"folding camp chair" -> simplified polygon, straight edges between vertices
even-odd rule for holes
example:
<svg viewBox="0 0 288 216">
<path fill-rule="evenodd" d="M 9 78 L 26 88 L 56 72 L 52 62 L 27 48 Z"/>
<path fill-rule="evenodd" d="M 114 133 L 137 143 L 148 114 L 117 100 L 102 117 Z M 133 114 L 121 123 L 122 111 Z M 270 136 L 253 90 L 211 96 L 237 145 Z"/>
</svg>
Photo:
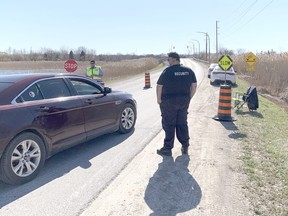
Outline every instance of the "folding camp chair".
<svg viewBox="0 0 288 216">
<path fill-rule="evenodd" d="M 232 97 L 233 103 L 233 109 L 236 108 L 237 108 L 237 110 L 241 108 L 244 104 L 243 98 L 244 94 L 240 92 L 235 92 L 233 95 L 233 99 Z"/>
<path fill-rule="evenodd" d="M 247 91 L 247 92 L 243 94 L 238 92 L 236 92 L 234 98 L 233 97 L 234 103 L 234 107 L 232 108 L 237 108 L 237 110 L 238 110 L 243 107 L 243 105 L 247 103 L 247 104 L 249 111 L 256 110 L 259 108 L 259 104 L 258 99 L 257 90 L 255 86 L 250 86 Z"/>
</svg>

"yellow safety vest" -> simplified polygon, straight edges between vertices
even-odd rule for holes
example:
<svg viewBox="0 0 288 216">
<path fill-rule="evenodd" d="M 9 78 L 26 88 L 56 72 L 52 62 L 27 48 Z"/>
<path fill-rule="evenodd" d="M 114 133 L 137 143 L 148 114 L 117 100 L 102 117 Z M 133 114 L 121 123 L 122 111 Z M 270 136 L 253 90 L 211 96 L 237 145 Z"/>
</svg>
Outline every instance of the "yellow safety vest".
<svg viewBox="0 0 288 216">
<path fill-rule="evenodd" d="M 97 67 L 91 68 L 92 67 L 86 68 L 86 76 L 87 76 L 93 79 L 97 80 L 101 80 L 103 75 L 103 72 L 100 66 L 95 66 Z"/>
</svg>

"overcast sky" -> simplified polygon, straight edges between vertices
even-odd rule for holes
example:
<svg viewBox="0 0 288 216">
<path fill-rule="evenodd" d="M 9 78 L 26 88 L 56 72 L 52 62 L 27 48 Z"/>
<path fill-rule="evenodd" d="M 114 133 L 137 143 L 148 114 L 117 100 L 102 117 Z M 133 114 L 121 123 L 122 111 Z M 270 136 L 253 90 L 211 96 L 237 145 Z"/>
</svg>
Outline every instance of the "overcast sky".
<svg viewBox="0 0 288 216">
<path fill-rule="evenodd" d="M 10 49 L 33 51 L 38 51 L 44 48 L 56 50 L 64 49 L 71 50 L 83 47 L 94 50 L 99 54 L 161 54 L 173 50 L 183 54 L 188 52 L 187 46 L 191 51 L 194 44 L 196 52 L 200 46 L 201 51 L 205 50 L 205 32 L 210 38 L 211 53 L 216 52 L 216 21 L 218 21 L 218 47 L 236 51 L 242 49 L 256 53 L 261 51 L 274 50 L 278 52 L 286 52 L 288 48 L 288 39 L 286 23 L 288 19 L 288 0 L 203 0 L 199 1 L 191 0 L 110 0 L 101 1 L 95 0 L 51 0 L 47 1 L 31 0 L 15 0 L 13 1 L 2 1 L 0 9 L 0 27 L 1 31 L 0 52 L 5 52 Z"/>
</svg>

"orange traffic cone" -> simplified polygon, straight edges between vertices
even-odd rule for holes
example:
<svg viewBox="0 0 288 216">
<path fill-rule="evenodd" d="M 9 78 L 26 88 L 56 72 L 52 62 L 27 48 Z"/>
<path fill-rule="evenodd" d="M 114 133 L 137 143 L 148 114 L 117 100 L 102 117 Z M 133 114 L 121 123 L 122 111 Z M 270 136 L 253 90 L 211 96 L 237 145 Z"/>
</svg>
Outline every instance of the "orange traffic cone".
<svg viewBox="0 0 288 216">
<path fill-rule="evenodd" d="M 220 87 L 219 102 L 218 107 L 218 111 L 217 115 L 212 118 L 219 121 L 235 121 L 235 119 L 231 116 L 232 104 L 231 105 L 232 93 L 231 86 L 229 85 L 221 85 Z"/>
<path fill-rule="evenodd" d="M 151 88 L 150 77 L 150 73 L 145 73 L 145 84 L 144 89 Z"/>
</svg>

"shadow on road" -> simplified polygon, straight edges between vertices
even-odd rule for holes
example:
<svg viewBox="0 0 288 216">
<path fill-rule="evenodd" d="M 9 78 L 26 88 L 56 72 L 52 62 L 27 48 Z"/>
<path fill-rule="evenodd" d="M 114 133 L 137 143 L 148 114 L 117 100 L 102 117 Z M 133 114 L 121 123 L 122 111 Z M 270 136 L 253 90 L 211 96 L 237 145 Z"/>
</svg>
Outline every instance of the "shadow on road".
<svg viewBox="0 0 288 216">
<path fill-rule="evenodd" d="M 188 167 L 190 159 L 188 155 L 184 155 L 177 157 L 174 161 L 173 157 L 163 157 L 163 161 L 159 164 L 158 169 L 150 179 L 148 185 L 146 189 L 144 198 L 146 203 L 154 212 L 150 215 L 158 216 L 162 215 L 169 216 L 174 216 L 178 213 L 187 211 L 197 207 L 200 202 L 202 196 L 202 192 L 200 187 L 196 181 L 189 172 Z"/>
<path fill-rule="evenodd" d="M 134 133 L 134 131 L 127 134 L 123 134 L 115 133 L 104 135 L 88 142 L 81 144 L 61 152 L 46 160 L 45 164 L 43 168 L 37 177 L 32 181 L 25 184 L 16 186 L 10 185 L 0 182 L 0 209 L 6 205 L 18 199 L 48 183 L 68 173 L 72 170 L 78 167 L 83 167 L 81 168 L 86 169 L 91 166 L 90 161 L 92 158 L 96 157 L 106 151 L 120 144 Z"/>
</svg>

